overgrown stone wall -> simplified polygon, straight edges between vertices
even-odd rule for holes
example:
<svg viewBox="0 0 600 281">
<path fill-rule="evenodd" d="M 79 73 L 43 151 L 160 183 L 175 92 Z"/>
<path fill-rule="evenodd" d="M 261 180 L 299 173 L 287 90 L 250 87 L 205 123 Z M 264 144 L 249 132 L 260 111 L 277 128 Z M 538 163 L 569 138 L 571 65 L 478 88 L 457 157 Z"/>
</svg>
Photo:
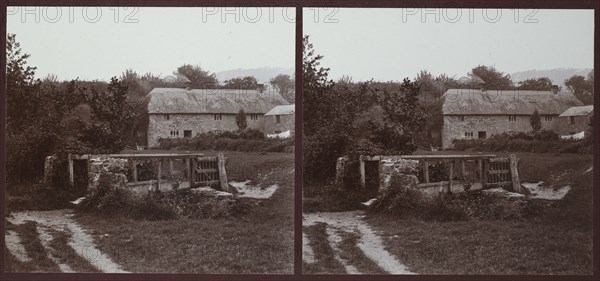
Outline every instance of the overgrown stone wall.
<svg viewBox="0 0 600 281">
<path fill-rule="evenodd" d="M 419 182 L 417 177 L 419 161 L 415 160 L 402 159 L 399 157 L 387 159 L 381 161 L 379 174 L 380 180 L 380 184 L 378 194 L 381 199 L 386 196 L 392 188 L 413 189 L 418 189 Z"/>
<path fill-rule="evenodd" d="M 100 157 L 98 158 L 93 158 L 89 160 L 89 180 L 88 191 L 92 190 L 97 188 L 99 183 L 100 177 L 103 173 L 110 177 L 111 186 L 115 188 L 127 188 L 127 179 L 126 174 L 128 167 L 126 159 L 111 158 L 105 157 Z"/>
</svg>

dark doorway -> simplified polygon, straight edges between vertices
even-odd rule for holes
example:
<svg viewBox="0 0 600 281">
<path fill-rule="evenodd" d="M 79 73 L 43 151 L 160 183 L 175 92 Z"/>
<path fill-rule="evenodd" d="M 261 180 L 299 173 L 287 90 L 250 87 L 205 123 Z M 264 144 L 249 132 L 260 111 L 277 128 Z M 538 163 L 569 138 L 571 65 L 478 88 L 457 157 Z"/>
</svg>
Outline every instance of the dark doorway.
<svg viewBox="0 0 600 281">
<path fill-rule="evenodd" d="M 87 192 L 88 184 L 88 160 L 73 160 L 73 185 L 76 194 L 80 196 L 84 196 Z"/>
<path fill-rule="evenodd" d="M 186 138 L 190 138 L 192 135 L 192 131 L 190 130 L 184 130 L 184 137 Z"/>
<path fill-rule="evenodd" d="M 379 188 L 379 161 L 365 161 L 365 188 L 367 192 L 368 195 L 373 197 L 376 196 Z"/>
<path fill-rule="evenodd" d="M 478 134 L 478 138 L 481 139 L 486 139 L 487 135 L 486 137 L 486 131 L 479 131 Z"/>
</svg>

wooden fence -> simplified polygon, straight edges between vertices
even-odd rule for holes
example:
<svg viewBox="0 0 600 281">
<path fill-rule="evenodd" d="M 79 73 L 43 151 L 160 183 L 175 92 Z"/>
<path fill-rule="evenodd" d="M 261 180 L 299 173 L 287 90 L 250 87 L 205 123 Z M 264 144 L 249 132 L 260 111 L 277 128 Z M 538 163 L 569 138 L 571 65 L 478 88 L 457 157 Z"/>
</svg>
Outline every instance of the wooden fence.
<svg viewBox="0 0 600 281">
<path fill-rule="evenodd" d="M 497 187 L 510 187 L 517 192 L 522 192 L 518 172 L 518 160 L 514 154 L 509 157 L 499 158 L 494 155 L 401 155 L 399 156 L 360 156 L 360 163 L 359 165 L 361 181 L 361 186 L 365 187 L 367 180 L 367 176 L 365 172 L 366 162 L 373 161 L 377 161 L 381 171 L 381 165 L 382 161 L 398 159 L 416 160 L 419 161 L 419 187 L 424 188 L 439 188 L 449 193 L 458 190 L 481 189 Z"/>
<path fill-rule="evenodd" d="M 223 154 L 219 153 L 216 157 L 208 157 L 203 154 L 111 154 L 89 155 L 69 155 L 69 162 L 68 166 L 71 186 L 74 184 L 74 162 L 80 160 L 85 160 L 89 170 L 89 159 L 98 158 L 108 158 L 127 159 L 132 173 L 128 186 L 152 185 L 155 186 L 155 191 L 159 190 L 163 181 L 168 180 L 162 177 L 171 177 L 175 174 L 174 163 L 179 162 L 177 167 L 184 167 L 183 173 L 185 176 L 189 187 L 192 188 L 202 186 L 207 186 L 220 188 L 221 190 L 228 191 L 229 187 L 227 179 L 225 164 L 226 160 Z M 145 162 L 151 162 L 155 163 L 156 180 L 152 180 L 138 181 L 138 166 Z"/>
</svg>

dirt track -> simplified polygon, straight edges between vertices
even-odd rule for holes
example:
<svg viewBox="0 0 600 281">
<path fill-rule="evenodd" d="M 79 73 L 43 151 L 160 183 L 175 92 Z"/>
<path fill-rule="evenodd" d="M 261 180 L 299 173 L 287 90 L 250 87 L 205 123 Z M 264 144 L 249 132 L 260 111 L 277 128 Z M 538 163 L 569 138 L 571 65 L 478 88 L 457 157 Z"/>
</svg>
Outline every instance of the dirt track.
<svg viewBox="0 0 600 281">
<path fill-rule="evenodd" d="M 65 264 L 61 263 L 57 257 L 53 256 L 53 250 L 50 245 L 50 242 L 53 238 L 51 232 L 65 232 L 70 234 L 69 246 L 92 266 L 102 272 L 109 273 L 128 273 L 121 266 L 112 261 L 111 258 L 97 248 L 93 238 L 78 224 L 71 218 L 72 214 L 70 210 L 54 210 L 52 211 L 32 211 L 13 213 L 7 218 L 8 222 L 17 225 L 23 224 L 28 221 L 35 222 L 38 238 L 48 254 L 48 258 L 56 264 L 62 272 L 75 272 L 72 268 Z M 28 260 L 28 256 L 22 245 L 17 232 L 9 231 L 6 234 L 7 247 L 12 254 L 19 260 L 23 262 Z M 12 244 L 8 247 L 9 242 Z"/>
<path fill-rule="evenodd" d="M 335 253 L 335 257 L 344 267 L 348 274 L 361 274 L 356 267 L 352 265 L 352 261 L 341 259 L 339 254 L 339 250 L 337 245 L 341 239 L 336 232 L 339 231 L 357 234 L 360 238 L 356 246 L 370 259 L 385 271 L 391 274 L 414 274 L 393 255 L 385 249 L 382 238 L 363 220 L 364 212 L 360 211 L 344 212 L 312 213 L 303 215 L 303 226 L 309 226 L 324 222 L 327 226 L 327 231 L 328 241 Z M 306 256 L 304 253 L 312 253 L 309 243 L 310 236 L 306 239 L 303 239 L 303 259 L 305 263 L 314 263 L 314 257 Z"/>
</svg>

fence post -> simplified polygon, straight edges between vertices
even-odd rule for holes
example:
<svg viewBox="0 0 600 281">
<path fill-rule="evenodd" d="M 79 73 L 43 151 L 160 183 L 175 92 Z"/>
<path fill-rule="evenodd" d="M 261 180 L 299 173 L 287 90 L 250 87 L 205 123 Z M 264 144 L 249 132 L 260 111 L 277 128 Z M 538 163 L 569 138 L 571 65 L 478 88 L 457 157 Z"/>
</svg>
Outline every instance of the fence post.
<svg viewBox="0 0 600 281">
<path fill-rule="evenodd" d="M 453 175 L 454 171 L 454 161 L 452 161 L 450 162 L 449 179 L 448 189 L 447 193 L 452 193 Z"/>
<path fill-rule="evenodd" d="M 221 190 L 226 191 L 230 191 L 229 188 L 226 172 L 225 165 L 225 158 L 223 154 L 219 153 L 217 156 L 217 161 L 219 177 L 220 184 Z"/>
<path fill-rule="evenodd" d="M 160 192 L 161 181 L 162 165 L 162 159 L 163 161 L 162 157 L 159 161 L 158 159 L 158 163 L 157 180 L 157 186 L 155 191 L 158 193 L 159 192 Z"/>
<path fill-rule="evenodd" d="M 188 172 L 188 176 L 190 188 L 193 188 L 195 179 L 194 178 L 194 169 L 193 165 L 194 161 L 194 158 L 188 158 L 187 161 Z"/>
<path fill-rule="evenodd" d="M 512 183 L 514 191 L 518 192 L 519 193 L 523 193 L 520 183 L 517 166 L 518 162 L 517 158 L 515 154 L 511 154 L 509 158 L 510 162 L 510 169 L 512 181 Z"/>
<path fill-rule="evenodd" d="M 428 162 L 424 159 L 422 159 L 422 167 L 424 175 L 424 179 L 425 183 L 429 183 L 429 177 Z"/>
<path fill-rule="evenodd" d="M 133 181 L 136 182 L 138 181 L 137 169 L 137 165 L 136 160 L 133 160 L 132 158 L 133 168 Z"/>
<path fill-rule="evenodd" d="M 483 159 L 482 162 L 483 163 L 482 166 L 482 189 L 486 188 L 487 187 L 488 179 L 488 173 L 490 162 L 489 164 L 489 159 Z"/>
<path fill-rule="evenodd" d="M 71 156 L 71 154 L 69 154 L 68 157 L 68 164 L 69 180 L 70 186 L 73 187 L 74 185 L 74 162 Z"/>
<path fill-rule="evenodd" d="M 364 189 L 366 185 L 365 167 L 365 163 L 364 162 L 362 154 L 359 158 L 359 170 L 361 183 L 361 187 Z"/>
</svg>

